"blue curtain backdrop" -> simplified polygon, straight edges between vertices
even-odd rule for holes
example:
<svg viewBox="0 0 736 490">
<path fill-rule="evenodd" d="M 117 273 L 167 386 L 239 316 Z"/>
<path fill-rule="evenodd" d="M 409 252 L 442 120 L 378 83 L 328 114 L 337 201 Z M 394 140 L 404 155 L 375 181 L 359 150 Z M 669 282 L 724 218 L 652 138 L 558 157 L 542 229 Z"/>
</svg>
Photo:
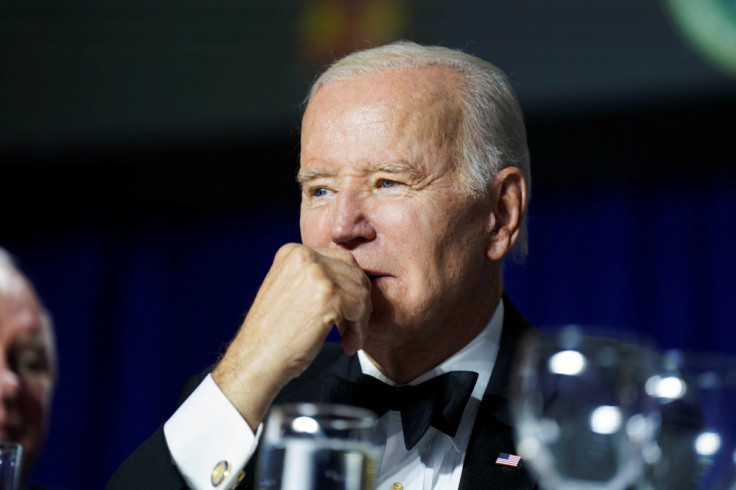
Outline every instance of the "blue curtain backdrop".
<svg viewBox="0 0 736 490">
<path fill-rule="evenodd" d="M 55 319 L 60 355 L 60 375 L 50 436 L 34 480 L 70 489 L 100 489 L 123 459 L 168 417 L 175 407 L 185 378 L 214 362 L 237 329 L 280 244 L 298 240 L 297 206 L 267 205 L 248 212 L 190 220 L 145 218 L 130 223 L 68 229 L 62 233 L 38 231 L 4 242 L 35 283 Z M 521 310 L 538 325 L 580 322 L 633 329 L 654 335 L 662 347 L 680 347 L 736 354 L 736 337 L 732 333 L 736 311 L 736 253 L 736 181 L 731 177 L 714 175 L 696 180 L 685 178 L 659 182 L 657 186 L 620 183 L 597 189 L 562 190 L 544 189 L 534 194 L 530 211 L 530 256 L 524 265 L 509 265 L 505 272 L 507 289 Z"/>
</svg>

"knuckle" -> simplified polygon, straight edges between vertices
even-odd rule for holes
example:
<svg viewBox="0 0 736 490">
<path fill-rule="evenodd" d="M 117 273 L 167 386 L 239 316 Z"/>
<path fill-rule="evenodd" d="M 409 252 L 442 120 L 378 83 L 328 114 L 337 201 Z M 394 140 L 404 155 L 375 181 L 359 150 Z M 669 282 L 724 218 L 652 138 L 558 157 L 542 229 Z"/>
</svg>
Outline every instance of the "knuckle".
<svg viewBox="0 0 736 490">
<path fill-rule="evenodd" d="M 282 261 L 290 267 L 295 267 L 299 268 L 312 263 L 317 262 L 317 255 L 315 251 L 308 247 L 297 243 L 289 243 L 281 247 L 276 254 L 276 259 Z"/>
<path fill-rule="evenodd" d="M 320 271 L 319 276 L 317 276 L 317 272 L 311 279 L 314 298 L 321 302 L 326 302 L 335 296 L 336 290 L 336 286 L 333 282 L 326 279 L 323 272 Z"/>
<path fill-rule="evenodd" d="M 296 263 L 301 264 L 314 264 L 316 261 L 316 257 L 317 255 L 315 251 L 308 247 L 300 245 L 298 245 L 291 251 L 291 256 Z"/>
<path fill-rule="evenodd" d="M 343 318 L 338 312 L 332 311 L 327 311 L 322 317 L 322 321 L 323 325 L 328 326 L 336 325 L 339 329 L 343 329 Z"/>
<path fill-rule="evenodd" d="M 314 262 L 306 263 L 302 269 L 304 275 L 309 282 L 318 283 L 327 281 L 327 274 L 322 265 L 318 263 Z"/>
<path fill-rule="evenodd" d="M 304 282 L 311 291 L 311 294 L 314 300 L 322 304 L 331 300 L 336 296 L 337 290 L 337 286 L 323 267 L 323 266 L 317 263 L 308 263 L 303 269 Z"/>
<path fill-rule="evenodd" d="M 281 246 L 276 253 L 276 258 L 281 259 L 290 255 L 296 250 L 298 249 L 299 245 L 295 243 L 288 243 Z"/>
</svg>

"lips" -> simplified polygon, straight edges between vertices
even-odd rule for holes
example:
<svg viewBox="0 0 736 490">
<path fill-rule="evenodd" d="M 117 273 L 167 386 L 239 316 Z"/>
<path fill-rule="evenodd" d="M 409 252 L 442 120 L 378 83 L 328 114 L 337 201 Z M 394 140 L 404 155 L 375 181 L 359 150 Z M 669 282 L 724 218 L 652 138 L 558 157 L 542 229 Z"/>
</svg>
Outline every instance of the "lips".
<svg viewBox="0 0 736 490">
<path fill-rule="evenodd" d="M 387 277 L 387 274 L 382 273 L 380 272 L 369 270 L 364 270 L 364 272 L 368 278 L 372 281 L 379 279 L 383 277 Z"/>
</svg>

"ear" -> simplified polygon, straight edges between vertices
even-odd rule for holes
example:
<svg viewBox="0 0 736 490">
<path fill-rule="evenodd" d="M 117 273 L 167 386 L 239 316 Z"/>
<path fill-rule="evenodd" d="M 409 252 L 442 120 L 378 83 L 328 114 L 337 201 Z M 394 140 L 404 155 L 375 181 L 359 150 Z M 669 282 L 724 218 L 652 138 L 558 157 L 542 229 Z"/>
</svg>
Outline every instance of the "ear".
<svg viewBox="0 0 736 490">
<path fill-rule="evenodd" d="M 526 210 L 527 194 L 526 182 L 521 171 L 515 167 L 508 167 L 499 171 L 495 177 L 490 189 L 491 211 L 488 222 L 490 239 L 486 255 L 492 260 L 499 261 L 509 252 L 520 235 L 522 219 Z"/>
</svg>

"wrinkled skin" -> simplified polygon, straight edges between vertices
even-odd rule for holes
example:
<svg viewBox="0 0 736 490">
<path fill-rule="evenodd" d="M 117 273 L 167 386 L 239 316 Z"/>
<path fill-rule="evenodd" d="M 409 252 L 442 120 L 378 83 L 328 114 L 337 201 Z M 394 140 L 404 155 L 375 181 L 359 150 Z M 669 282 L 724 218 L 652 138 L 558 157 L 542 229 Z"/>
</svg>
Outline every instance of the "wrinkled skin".
<svg viewBox="0 0 736 490">
<path fill-rule="evenodd" d="M 487 323 L 501 295 L 500 263 L 517 238 L 526 195 L 523 178 L 517 168 L 500 171 L 486 195 L 472 195 L 463 184 L 462 171 L 453 160 L 454 138 L 461 117 L 453 98 L 458 81 L 456 73 L 441 67 L 391 71 L 327 84 L 312 99 L 303 117 L 300 180 L 302 191 L 301 220 L 302 244 L 287 244 L 279 252 L 238 334 L 212 375 L 218 385 L 255 430 L 278 391 L 312 363 L 333 324 L 338 325 L 346 354 L 363 348 L 382 372 L 399 383 L 407 382 L 436 365 L 467 344 Z"/>
</svg>

